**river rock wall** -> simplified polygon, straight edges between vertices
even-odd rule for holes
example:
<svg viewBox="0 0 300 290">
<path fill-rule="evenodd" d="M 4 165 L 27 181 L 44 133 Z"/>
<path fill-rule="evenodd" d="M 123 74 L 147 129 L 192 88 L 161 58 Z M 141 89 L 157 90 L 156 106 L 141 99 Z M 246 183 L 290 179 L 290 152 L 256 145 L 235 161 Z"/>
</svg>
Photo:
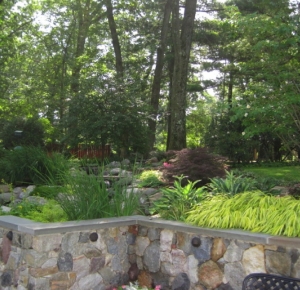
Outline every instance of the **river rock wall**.
<svg viewBox="0 0 300 290">
<path fill-rule="evenodd" d="M 184 290 L 227 289 L 238 290 L 242 288 L 242 282 L 245 276 L 251 273 L 258 272 L 277 274 L 296 278 L 300 278 L 300 239 L 294 239 L 249 233 L 243 231 L 202 229 L 175 222 L 166 221 L 139 216 L 55 224 L 45 224 L 37 223 L 15 217 L 3 216 L 0 220 L 0 240 L 1 244 L 0 279 L 1 289 L 30 289 L 53 290 L 57 289 L 84 290 L 111 290 L 115 287 L 138 280 L 140 284 L 149 287 L 161 285 L 161 289 Z"/>
</svg>

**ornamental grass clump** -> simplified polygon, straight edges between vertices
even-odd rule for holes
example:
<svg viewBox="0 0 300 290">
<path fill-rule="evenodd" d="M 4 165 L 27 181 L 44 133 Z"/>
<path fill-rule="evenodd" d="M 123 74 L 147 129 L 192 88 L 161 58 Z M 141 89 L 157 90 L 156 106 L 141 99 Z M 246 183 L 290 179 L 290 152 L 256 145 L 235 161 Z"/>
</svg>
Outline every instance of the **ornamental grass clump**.
<svg viewBox="0 0 300 290">
<path fill-rule="evenodd" d="M 5 150 L 4 155 L 0 159 L 0 175 L 5 181 L 14 185 L 33 184 L 47 184 L 50 179 L 56 184 L 60 183 L 60 178 L 64 172 L 69 171 L 69 162 L 62 154 L 54 153 L 50 156 L 48 156 L 47 152 L 40 147 L 26 146 L 13 150 Z"/>
<path fill-rule="evenodd" d="M 291 237 L 300 237 L 300 201 L 290 196 L 278 197 L 268 195 L 260 191 L 251 191 L 230 196 L 225 194 L 220 194 L 206 199 L 189 211 L 187 215 L 186 221 L 194 225 L 204 227 L 230 229 L 239 229 L 248 230 L 254 232 L 259 232 L 274 235 L 281 235 Z"/>
<path fill-rule="evenodd" d="M 93 175 L 89 175 L 84 172 L 74 172 L 71 174 L 65 175 L 64 179 L 65 191 L 61 194 L 58 195 L 57 200 L 66 214 L 69 220 L 84 220 L 102 218 L 111 217 L 130 216 L 137 212 L 139 208 L 139 203 L 138 196 L 131 191 L 127 190 L 127 185 L 125 184 L 120 185 L 116 183 L 110 188 L 108 188 L 103 178 Z"/>
</svg>

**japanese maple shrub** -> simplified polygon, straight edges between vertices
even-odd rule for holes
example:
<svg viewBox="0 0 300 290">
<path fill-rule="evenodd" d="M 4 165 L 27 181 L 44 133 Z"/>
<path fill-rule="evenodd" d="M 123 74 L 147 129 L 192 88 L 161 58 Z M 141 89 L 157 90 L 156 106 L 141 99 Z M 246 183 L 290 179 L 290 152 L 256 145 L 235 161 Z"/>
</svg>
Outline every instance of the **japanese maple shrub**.
<svg viewBox="0 0 300 290">
<path fill-rule="evenodd" d="M 197 187 L 202 186 L 208 183 L 212 177 L 225 177 L 225 158 L 211 153 L 209 151 L 207 148 L 196 148 L 194 149 L 183 149 L 180 151 L 167 151 L 166 156 L 167 162 L 164 163 L 163 169 L 164 176 L 168 181 L 173 182 L 174 180 L 174 176 L 179 176 L 183 175 L 187 177 L 182 180 L 183 184 L 187 184 L 188 180 L 193 182 L 198 180 Z"/>
</svg>

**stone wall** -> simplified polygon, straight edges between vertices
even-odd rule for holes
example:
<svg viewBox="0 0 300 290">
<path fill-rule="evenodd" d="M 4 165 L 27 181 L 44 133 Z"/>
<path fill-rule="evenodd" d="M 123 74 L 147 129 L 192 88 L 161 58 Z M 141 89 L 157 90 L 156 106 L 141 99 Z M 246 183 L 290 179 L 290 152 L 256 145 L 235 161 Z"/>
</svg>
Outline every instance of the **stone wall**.
<svg viewBox="0 0 300 290">
<path fill-rule="evenodd" d="M 182 223 L 161 220 L 138 216 L 63 223 L 43 224 L 11 216 L 1 216 L 0 221 L 1 257 L 0 268 L 0 289 L 38 289 L 45 290 L 49 289 L 96 290 L 109 290 L 118 285 L 126 284 L 130 281 L 140 280 L 140 284 L 148 286 L 161 285 L 163 289 L 191 290 L 214 289 L 241 289 L 244 277 L 248 274 L 256 272 L 264 272 L 300 278 L 300 239 L 278 237 L 235 230 L 217 230 L 205 229 L 186 225 Z"/>
</svg>

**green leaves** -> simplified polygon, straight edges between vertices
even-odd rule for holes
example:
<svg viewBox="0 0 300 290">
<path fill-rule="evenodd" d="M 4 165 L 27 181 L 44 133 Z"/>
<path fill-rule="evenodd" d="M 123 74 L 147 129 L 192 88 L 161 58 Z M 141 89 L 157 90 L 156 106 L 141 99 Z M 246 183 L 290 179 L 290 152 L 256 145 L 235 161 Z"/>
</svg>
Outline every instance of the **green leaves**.
<svg viewBox="0 0 300 290">
<path fill-rule="evenodd" d="M 226 173 L 226 178 L 212 178 L 209 183 L 207 188 L 211 189 L 214 194 L 218 193 L 222 193 L 230 195 L 235 195 L 238 193 L 244 192 L 253 189 L 254 185 L 254 180 L 249 178 L 246 178 L 242 176 L 236 176 L 233 171 L 228 172 L 227 170 Z"/>
<path fill-rule="evenodd" d="M 234 228 L 247 230 L 275 235 L 282 235 L 292 237 L 300 237 L 300 218 L 298 214 L 300 209 L 300 201 L 288 196 L 279 198 L 272 196 L 266 195 L 260 191 L 244 192 L 231 197 L 227 195 L 218 195 L 208 199 L 204 200 L 201 204 L 197 205 L 188 213 L 186 221 L 198 226 L 204 227 L 223 228 Z"/>
<path fill-rule="evenodd" d="M 152 214 L 157 213 L 163 218 L 168 219 L 180 221 L 184 221 L 186 217 L 188 210 L 203 199 L 206 194 L 205 187 L 196 188 L 195 186 L 199 181 L 194 182 L 190 182 L 190 180 L 186 186 L 181 185 L 182 181 L 185 177 L 183 175 L 179 177 L 176 177 L 176 181 L 174 183 L 174 187 L 161 189 L 162 197 L 156 201 L 154 203 L 150 211 Z"/>
</svg>

